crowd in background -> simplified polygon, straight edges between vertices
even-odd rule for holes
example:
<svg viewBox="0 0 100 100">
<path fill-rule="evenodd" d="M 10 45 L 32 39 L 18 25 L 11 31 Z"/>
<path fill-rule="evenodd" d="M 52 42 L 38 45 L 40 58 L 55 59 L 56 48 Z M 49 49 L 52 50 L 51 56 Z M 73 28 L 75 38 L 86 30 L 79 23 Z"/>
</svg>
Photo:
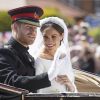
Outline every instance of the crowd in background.
<svg viewBox="0 0 100 100">
<path fill-rule="evenodd" d="M 90 36 L 88 35 L 88 31 L 91 26 L 90 27 L 89 23 L 83 21 L 83 22 L 78 23 L 72 26 L 73 25 L 68 25 L 69 38 L 69 42 L 71 54 L 71 59 L 73 67 L 74 68 L 79 69 L 83 69 L 81 70 L 87 71 L 91 73 L 93 73 L 99 75 L 100 75 L 100 45 L 96 43 L 94 43 L 94 39 Z M 0 48 L 3 44 L 8 43 L 6 42 L 10 39 L 11 35 L 11 32 L 0 32 Z"/>
<path fill-rule="evenodd" d="M 88 32 L 89 28 L 91 28 L 91 26 L 89 24 L 89 23 L 83 21 L 77 24 L 78 25 L 70 26 L 71 25 L 68 26 L 69 34 L 69 41 L 71 53 L 71 57 L 72 63 L 74 68 L 79 69 L 90 72 L 91 73 L 92 73 L 100 75 L 100 45 L 94 42 L 94 41 L 93 37 L 89 36 Z"/>
<path fill-rule="evenodd" d="M 0 47 L 2 47 L 6 42 L 7 44 L 7 42 L 10 38 L 12 34 L 11 34 L 10 30 L 9 32 L 0 32 Z"/>
</svg>

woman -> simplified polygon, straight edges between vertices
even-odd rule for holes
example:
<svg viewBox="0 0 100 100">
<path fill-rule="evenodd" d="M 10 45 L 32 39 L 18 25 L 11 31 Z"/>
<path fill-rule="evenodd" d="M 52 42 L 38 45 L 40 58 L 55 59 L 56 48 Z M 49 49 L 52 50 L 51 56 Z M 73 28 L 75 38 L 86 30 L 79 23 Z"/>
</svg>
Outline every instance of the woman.
<svg viewBox="0 0 100 100">
<path fill-rule="evenodd" d="M 74 83 L 74 76 L 70 60 L 70 54 L 69 50 L 67 37 L 68 33 L 67 27 L 66 26 L 63 20 L 57 17 L 47 17 L 49 18 L 42 19 L 40 22 L 41 26 L 39 30 L 38 28 L 38 34 L 40 34 L 36 40 L 35 42 L 36 44 L 30 49 L 30 53 L 34 55 L 35 52 L 36 57 L 36 64 L 35 62 L 36 73 L 37 75 L 43 73 L 43 72 L 47 72 L 50 68 L 50 67 L 54 67 L 57 68 L 58 71 L 52 76 L 57 76 L 56 80 L 55 78 L 52 78 L 51 87 L 42 89 L 37 92 L 42 93 L 64 93 L 69 91 L 70 92 L 75 92 L 77 91 Z M 33 50 L 37 50 L 33 52 Z M 37 55 L 36 53 L 37 51 L 38 53 Z M 37 49 L 36 47 L 37 45 Z M 36 48 L 33 48 L 34 47 Z M 42 48 L 39 48 L 40 47 Z M 60 70 L 61 69 L 63 70 Z"/>
</svg>

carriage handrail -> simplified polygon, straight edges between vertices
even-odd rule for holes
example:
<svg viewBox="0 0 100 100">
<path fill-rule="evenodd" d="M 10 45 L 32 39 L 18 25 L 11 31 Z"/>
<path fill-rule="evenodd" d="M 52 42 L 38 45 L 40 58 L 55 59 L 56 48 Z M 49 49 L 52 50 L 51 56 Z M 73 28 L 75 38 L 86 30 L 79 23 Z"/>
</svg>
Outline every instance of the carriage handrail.
<svg viewBox="0 0 100 100">
<path fill-rule="evenodd" d="M 19 88 L 12 86 L 6 84 L 0 83 L 0 91 L 12 93 L 19 94 L 24 94 L 22 95 L 29 93 L 29 91 L 28 90 Z"/>
</svg>

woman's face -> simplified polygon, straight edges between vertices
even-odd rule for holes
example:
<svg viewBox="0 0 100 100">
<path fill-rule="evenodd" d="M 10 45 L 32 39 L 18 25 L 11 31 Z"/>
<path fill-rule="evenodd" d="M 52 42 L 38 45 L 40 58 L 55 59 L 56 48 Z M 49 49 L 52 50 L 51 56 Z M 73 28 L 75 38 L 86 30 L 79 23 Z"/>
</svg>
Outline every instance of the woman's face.
<svg viewBox="0 0 100 100">
<path fill-rule="evenodd" d="M 61 35 L 57 30 L 53 29 L 55 28 L 50 27 L 46 28 L 43 32 L 43 37 L 44 45 L 46 50 L 55 50 L 53 51 L 57 50 L 58 46 L 59 48 L 60 43 L 63 38 L 63 32 Z"/>
</svg>

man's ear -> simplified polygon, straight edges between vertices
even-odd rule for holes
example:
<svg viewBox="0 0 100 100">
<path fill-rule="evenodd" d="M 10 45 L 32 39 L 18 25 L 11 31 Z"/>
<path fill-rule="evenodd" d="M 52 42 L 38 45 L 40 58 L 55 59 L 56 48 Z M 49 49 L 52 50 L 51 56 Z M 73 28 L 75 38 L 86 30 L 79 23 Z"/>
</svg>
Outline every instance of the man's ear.
<svg viewBox="0 0 100 100">
<path fill-rule="evenodd" d="M 12 30 L 16 31 L 17 33 L 18 28 L 17 30 L 18 26 L 17 28 L 17 23 L 16 22 L 11 25 Z"/>
<path fill-rule="evenodd" d="M 11 24 L 11 29 L 13 29 L 13 24 Z"/>
</svg>

